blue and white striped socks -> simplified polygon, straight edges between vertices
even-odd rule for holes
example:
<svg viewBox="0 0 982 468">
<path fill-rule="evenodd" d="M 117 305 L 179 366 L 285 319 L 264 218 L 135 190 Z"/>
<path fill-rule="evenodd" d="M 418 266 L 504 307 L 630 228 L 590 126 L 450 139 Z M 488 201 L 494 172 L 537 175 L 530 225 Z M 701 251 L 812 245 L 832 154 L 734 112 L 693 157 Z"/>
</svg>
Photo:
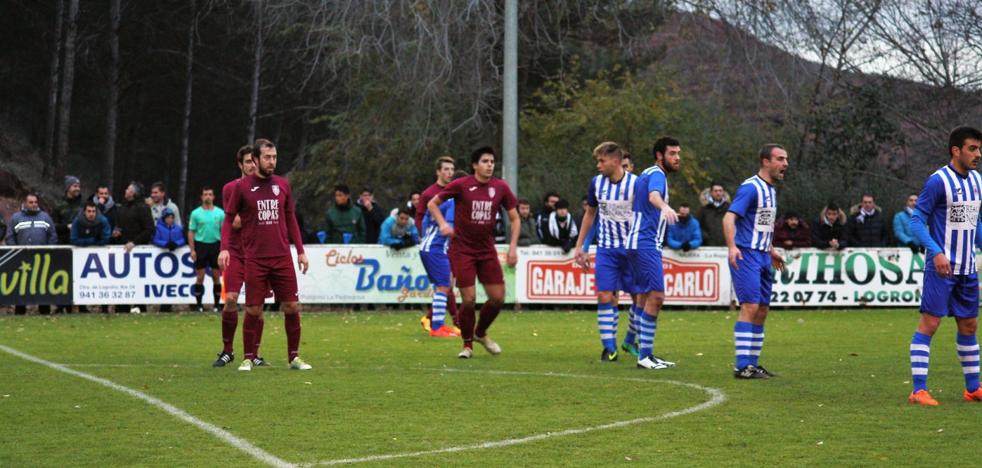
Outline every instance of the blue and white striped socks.
<svg viewBox="0 0 982 468">
<path fill-rule="evenodd" d="M 753 345 L 753 326 L 750 322 L 736 321 L 734 327 L 734 337 L 736 361 L 736 369 L 741 369 L 753 363 L 751 353 Z"/>
<path fill-rule="evenodd" d="M 652 316 L 642 310 L 637 317 L 637 323 L 639 335 L 639 360 L 649 356 L 653 354 L 653 345 L 657 324 L 657 316 Z"/>
<path fill-rule="evenodd" d="M 758 366 L 759 358 L 762 350 L 764 339 L 764 324 L 759 325 L 752 325 L 751 331 L 752 335 L 751 337 L 750 360 L 751 365 Z"/>
<path fill-rule="evenodd" d="M 629 318 L 628 329 L 623 341 L 626 344 L 635 344 L 637 340 L 637 334 L 638 330 L 637 323 L 637 319 L 643 311 L 642 309 L 633 304 L 629 309 Z"/>
<path fill-rule="evenodd" d="M 966 384 L 966 388 L 969 392 L 973 392 L 979 388 L 980 382 L 980 357 L 978 341 L 976 335 L 965 335 L 957 334 L 957 352 L 962 368 Z"/>
<path fill-rule="evenodd" d="M 445 321 L 448 300 L 447 298 L 447 294 L 439 292 L 435 292 L 432 301 L 432 311 L 431 330 L 437 330 L 443 326 Z"/>
<path fill-rule="evenodd" d="M 927 383 L 929 362 L 930 350 L 930 345 L 932 337 L 919 332 L 915 332 L 912 338 L 909 350 L 910 354 L 910 361 L 913 386 L 913 393 L 927 389 Z"/>
<path fill-rule="evenodd" d="M 612 352 L 616 352 L 616 341 L 618 314 L 616 306 L 612 303 L 598 303 L 597 308 L 597 320 L 599 333 L 603 347 L 607 350 Z"/>
</svg>

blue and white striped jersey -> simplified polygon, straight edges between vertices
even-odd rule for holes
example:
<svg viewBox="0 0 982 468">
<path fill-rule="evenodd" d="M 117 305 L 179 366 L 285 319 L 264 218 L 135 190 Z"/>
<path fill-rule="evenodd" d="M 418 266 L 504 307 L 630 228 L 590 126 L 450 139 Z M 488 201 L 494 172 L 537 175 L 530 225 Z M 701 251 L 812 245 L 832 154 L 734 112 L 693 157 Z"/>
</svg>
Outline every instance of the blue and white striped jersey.
<svg viewBox="0 0 982 468">
<path fill-rule="evenodd" d="M 659 166 L 655 165 L 643 171 L 635 184 L 635 193 L 633 203 L 634 209 L 632 225 L 626 248 L 631 250 L 644 249 L 652 249 L 661 250 L 667 227 L 667 223 L 661 216 L 661 210 L 655 207 L 649 200 L 649 193 L 658 192 L 667 204 L 669 200 L 667 178 L 665 174 Z"/>
<path fill-rule="evenodd" d="M 957 275 L 968 275 L 978 272 L 974 251 L 980 206 L 982 202 L 982 176 L 975 170 L 970 171 L 963 177 L 948 164 L 931 175 L 927 180 L 917 202 L 916 209 L 926 215 L 930 236 L 950 261 L 952 274 Z M 927 262 L 926 268 L 933 269 L 933 262 Z"/>
<path fill-rule="evenodd" d="M 735 243 L 738 247 L 763 251 L 769 251 L 772 245 L 777 207 L 776 189 L 757 175 L 754 176 L 745 180 L 737 190 L 733 201 L 728 211 L 736 214 L 739 218 L 736 223 Z"/>
<path fill-rule="evenodd" d="M 635 186 L 638 176 L 626 172 L 618 183 L 612 182 L 608 176 L 596 175 L 591 181 L 587 197 L 588 204 L 592 207 L 597 208 L 597 215 L 593 225 L 596 229 L 598 248 L 621 248 L 625 247 L 633 218 L 633 202 L 635 194 Z"/>
<path fill-rule="evenodd" d="M 420 252 L 439 252 L 446 253 L 449 245 L 448 239 L 439 233 L 439 226 L 427 210 L 423 218 L 422 223 L 424 234 L 420 244 Z M 455 204 L 453 199 L 442 202 L 439 207 L 444 217 L 449 225 L 453 227 L 455 212 Z"/>
</svg>

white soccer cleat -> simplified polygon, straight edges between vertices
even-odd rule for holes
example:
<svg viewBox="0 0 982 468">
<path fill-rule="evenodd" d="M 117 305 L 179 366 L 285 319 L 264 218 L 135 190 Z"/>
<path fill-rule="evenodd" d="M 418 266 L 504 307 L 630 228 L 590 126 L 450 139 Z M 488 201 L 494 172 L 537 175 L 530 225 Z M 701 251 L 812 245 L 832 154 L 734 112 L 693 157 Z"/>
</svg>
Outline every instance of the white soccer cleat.
<svg viewBox="0 0 982 468">
<path fill-rule="evenodd" d="M 312 366 L 306 363 L 297 355 L 290 363 L 289 368 L 296 370 L 308 370 L 312 369 Z"/>
<path fill-rule="evenodd" d="M 501 353 L 501 347 L 497 343 L 487 336 L 483 337 L 479 337 L 475 336 L 474 340 L 482 345 L 489 353 L 493 355 L 497 355 Z"/>
<path fill-rule="evenodd" d="M 248 359 L 244 359 L 238 368 L 239 371 L 251 371 L 253 366 L 253 362 L 250 359 L 246 358 Z"/>
<path fill-rule="evenodd" d="M 458 353 L 457 357 L 461 359 L 469 359 L 473 356 L 473 352 L 471 348 L 466 347 L 459 353 Z"/>
<path fill-rule="evenodd" d="M 669 368 L 673 368 L 677 366 L 675 362 L 668 361 L 661 358 L 657 356 L 652 355 L 651 358 L 656 362 L 664 365 Z"/>
<path fill-rule="evenodd" d="M 657 370 L 670 368 L 671 366 L 666 365 L 664 361 L 654 359 L 653 356 L 648 356 L 637 361 L 637 367 L 640 368 L 652 370 Z"/>
</svg>

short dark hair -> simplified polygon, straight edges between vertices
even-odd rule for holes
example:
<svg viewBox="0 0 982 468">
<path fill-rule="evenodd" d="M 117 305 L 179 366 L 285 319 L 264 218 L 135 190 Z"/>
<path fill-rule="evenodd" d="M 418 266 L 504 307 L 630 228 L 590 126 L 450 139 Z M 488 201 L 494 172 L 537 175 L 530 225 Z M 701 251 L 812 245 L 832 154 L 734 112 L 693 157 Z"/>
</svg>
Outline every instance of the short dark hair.
<svg viewBox="0 0 982 468">
<path fill-rule="evenodd" d="M 206 185 L 201 188 L 201 192 L 203 193 L 207 191 L 212 191 L 214 194 L 214 189 L 210 186 Z"/>
<path fill-rule="evenodd" d="M 261 150 L 265 148 L 276 148 L 275 144 L 270 140 L 263 138 L 258 138 L 253 144 L 253 150 L 252 154 L 257 157 L 261 154 Z"/>
<path fill-rule="evenodd" d="M 864 192 L 861 196 L 861 200 L 864 198 L 869 197 L 875 200 L 875 196 L 872 194 L 868 192 Z"/>
<path fill-rule="evenodd" d="M 685 203 L 681 203 L 679 206 L 679 208 L 690 208 L 689 204 Z"/>
<path fill-rule="evenodd" d="M 553 197 L 560 198 L 559 194 L 553 191 L 549 191 L 544 195 L 543 199 L 543 203 L 547 202 L 549 198 Z"/>
<path fill-rule="evenodd" d="M 29 197 L 33 197 L 40 201 L 40 198 L 38 194 L 34 192 L 29 192 L 24 195 L 24 201 L 26 202 Z"/>
<path fill-rule="evenodd" d="M 569 204 L 568 200 L 560 198 L 557 202 L 555 206 L 556 210 L 563 209 L 569 209 Z"/>
<path fill-rule="evenodd" d="M 411 199 L 413 195 L 421 195 L 421 192 L 418 190 L 412 190 L 409 195 L 409 199 Z"/>
<path fill-rule="evenodd" d="M 798 212 L 794 210 L 789 210 L 785 213 L 784 218 L 785 220 L 793 218 L 798 219 L 800 220 L 801 218 Z"/>
<path fill-rule="evenodd" d="M 625 159 L 634 161 L 631 153 L 628 151 L 624 150 L 623 152 L 622 159 L 623 160 Z"/>
<path fill-rule="evenodd" d="M 652 156 L 657 159 L 658 152 L 664 155 L 669 146 L 681 146 L 679 141 L 672 137 L 668 136 L 664 136 L 656 140 L 652 148 Z"/>
<path fill-rule="evenodd" d="M 368 192 L 370 194 L 374 194 L 374 191 L 372 187 L 370 186 L 363 186 L 361 192 L 362 193 Z"/>
<path fill-rule="evenodd" d="M 785 149 L 782 145 L 774 143 L 769 143 L 762 146 L 759 152 L 759 158 L 761 162 L 766 159 L 766 160 L 770 160 L 774 149 Z"/>
<path fill-rule="evenodd" d="M 236 157 L 236 163 L 239 165 L 243 164 L 244 156 L 248 154 L 253 154 L 253 145 L 244 145 L 237 150 Z"/>
<path fill-rule="evenodd" d="M 826 210 L 838 211 L 839 209 L 838 205 L 833 202 L 829 202 L 826 206 Z"/>
<path fill-rule="evenodd" d="M 478 163 L 484 154 L 490 154 L 496 158 L 498 158 L 493 148 L 489 146 L 485 146 L 476 149 L 472 152 L 470 158 L 472 166 L 473 165 Z"/>
<path fill-rule="evenodd" d="M 96 185 L 96 189 L 97 191 L 102 188 L 107 188 L 105 189 L 110 190 L 110 184 L 106 183 L 100 183 Z"/>
<path fill-rule="evenodd" d="M 721 187 L 724 191 L 725 190 L 725 186 L 721 183 L 717 181 L 712 181 L 710 185 L 710 190 L 717 186 Z"/>
<path fill-rule="evenodd" d="M 452 180 L 456 180 L 464 177 L 468 177 L 469 175 L 466 171 L 460 170 L 456 170 L 453 176 Z"/>
<path fill-rule="evenodd" d="M 155 188 L 159 190 L 160 192 L 167 193 L 167 190 L 165 185 L 162 181 L 158 181 L 151 184 L 151 190 Z"/>
<path fill-rule="evenodd" d="M 336 184 L 334 188 L 334 192 L 341 192 L 347 195 L 350 195 L 350 188 L 345 184 Z"/>
<path fill-rule="evenodd" d="M 410 217 L 411 218 L 415 216 L 415 213 L 406 206 L 403 206 L 398 209 L 398 214 L 404 214 Z"/>
<path fill-rule="evenodd" d="M 519 198 L 517 201 L 517 205 L 523 205 L 530 206 L 530 203 L 528 199 L 524 198 Z"/>
<path fill-rule="evenodd" d="M 441 156 L 436 159 L 435 166 L 435 170 L 440 170 L 444 164 L 450 164 L 455 167 L 456 167 L 455 161 L 452 157 L 448 156 Z"/>
<path fill-rule="evenodd" d="M 973 127 L 965 126 L 959 126 L 951 131 L 949 135 L 948 150 L 949 148 L 949 156 L 952 155 L 951 149 L 956 147 L 961 149 L 967 139 L 974 139 L 982 141 L 982 131 L 979 130 Z"/>
<path fill-rule="evenodd" d="M 98 208 L 97 206 L 93 201 L 89 200 L 83 204 L 83 211 L 87 208 L 92 207 L 92 208 L 97 210 L 98 212 Z"/>
</svg>

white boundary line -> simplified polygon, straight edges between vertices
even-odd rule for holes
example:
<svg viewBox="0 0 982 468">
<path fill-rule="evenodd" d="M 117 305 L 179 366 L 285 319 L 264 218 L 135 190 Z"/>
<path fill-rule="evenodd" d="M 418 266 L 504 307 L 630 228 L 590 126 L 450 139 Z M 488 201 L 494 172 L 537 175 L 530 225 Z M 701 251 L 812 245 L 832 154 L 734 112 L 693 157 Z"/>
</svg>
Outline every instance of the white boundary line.
<svg viewBox="0 0 982 468">
<path fill-rule="evenodd" d="M 617 377 L 560 373 L 546 373 L 511 371 L 472 370 L 448 368 L 423 368 L 417 370 L 444 372 L 475 373 L 498 375 L 514 375 L 585 379 L 619 380 L 646 383 L 656 383 L 676 385 L 697 389 L 711 395 L 711 399 L 698 405 L 658 415 L 614 422 L 601 425 L 550 432 L 523 437 L 423 451 L 377 455 L 355 458 L 326 460 L 300 466 L 323 465 L 335 465 L 374 462 L 436 454 L 504 447 L 528 443 L 551 438 L 561 437 L 664 420 L 693 413 L 714 407 L 726 401 L 727 397 L 722 390 L 681 381 L 653 379 Z"/>
<path fill-rule="evenodd" d="M 281 467 L 292 467 L 293 465 L 267 452 L 245 440 L 212 424 L 199 419 L 180 409 L 163 401 L 144 393 L 99 377 L 71 369 L 63 365 L 58 364 L 30 355 L 0 344 L 0 349 L 7 353 L 61 372 L 96 383 L 144 401 L 149 404 L 183 421 L 211 434 L 255 459 L 270 466 Z"/>
</svg>

